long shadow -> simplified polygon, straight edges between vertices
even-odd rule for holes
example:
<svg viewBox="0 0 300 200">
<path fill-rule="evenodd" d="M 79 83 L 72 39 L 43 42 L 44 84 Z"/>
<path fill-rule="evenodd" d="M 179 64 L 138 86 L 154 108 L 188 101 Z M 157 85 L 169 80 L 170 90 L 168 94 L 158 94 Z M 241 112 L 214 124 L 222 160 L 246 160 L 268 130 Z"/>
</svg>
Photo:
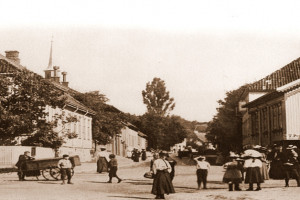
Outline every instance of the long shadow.
<svg viewBox="0 0 300 200">
<path fill-rule="evenodd" d="M 110 197 L 115 197 L 120 198 L 133 199 L 154 199 L 152 198 L 139 197 L 127 196 L 107 196 Z"/>
<path fill-rule="evenodd" d="M 39 184 L 61 184 L 61 182 L 52 182 L 46 181 L 42 182 L 38 181 Z"/>
<path fill-rule="evenodd" d="M 95 183 L 101 183 L 110 184 L 108 183 L 106 182 L 108 181 L 102 182 L 104 181 L 100 182 L 102 181 L 86 181 L 84 182 Z"/>
</svg>

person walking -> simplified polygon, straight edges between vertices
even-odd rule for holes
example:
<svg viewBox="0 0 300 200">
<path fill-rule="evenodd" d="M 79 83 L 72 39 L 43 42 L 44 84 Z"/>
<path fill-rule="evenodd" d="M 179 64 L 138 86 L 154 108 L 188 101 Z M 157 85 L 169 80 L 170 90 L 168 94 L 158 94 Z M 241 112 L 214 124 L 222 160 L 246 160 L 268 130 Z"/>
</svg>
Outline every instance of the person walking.
<svg viewBox="0 0 300 200">
<path fill-rule="evenodd" d="M 203 183 L 203 189 L 207 189 L 207 180 L 208 170 L 210 169 L 210 165 L 209 163 L 205 161 L 205 157 L 204 156 L 200 156 L 193 159 L 197 162 L 196 167 L 197 171 L 196 172 L 197 176 L 197 180 L 198 188 L 196 189 L 200 190 L 201 186 L 202 181 Z"/>
<path fill-rule="evenodd" d="M 289 180 L 292 175 L 296 180 L 298 188 L 299 186 L 300 188 L 299 166 L 298 159 L 298 155 L 295 150 L 294 152 L 294 147 L 293 145 L 289 145 L 286 149 L 286 153 L 284 154 L 283 165 L 284 172 L 285 176 L 285 187 L 289 187 Z"/>
<path fill-rule="evenodd" d="M 246 161 L 245 159 L 244 167 L 246 170 L 246 174 L 245 183 L 248 184 L 249 184 L 249 189 L 248 187 L 247 191 L 253 191 L 253 184 L 256 183 L 257 185 L 256 191 L 262 190 L 261 189 L 261 183 L 265 182 L 264 181 L 262 177 L 261 172 L 262 163 L 260 159 L 258 159 L 262 156 L 259 154 L 251 154 L 247 156 L 249 157 Z"/>
<path fill-rule="evenodd" d="M 69 155 L 65 154 L 64 154 L 62 159 L 58 161 L 58 166 L 60 169 L 61 173 L 62 185 L 65 184 L 65 179 L 67 175 L 68 182 L 66 183 L 70 184 L 74 184 L 71 181 L 72 176 L 71 171 L 72 166 L 73 168 L 71 161 L 69 159 Z"/>
<path fill-rule="evenodd" d="M 175 193 L 175 191 L 170 177 L 171 167 L 168 161 L 165 160 L 166 155 L 162 152 L 159 153 L 159 158 L 154 161 L 152 169 L 153 169 L 154 177 L 151 193 L 155 195 L 156 195 L 155 199 L 165 199 L 164 195 L 166 194 Z"/>
<path fill-rule="evenodd" d="M 230 155 L 231 162 L 224 164 L 224 167 L 226 170 L 223 177 L 223 182 L 228 183 L 229 191 L 233 191 L 233 184 L 234 186 L 234 190 L 237 191 L 241 191 L 239 184 L 242 183 L 242 175 L 241 170 L 242 166 L 241 165 L 237 160 L 238 157 L 240 157 L 236 154 L 231 152 Z"/>
<path fill-rule="evenodd" d="M 109 165 L 110 170 L 109 171 L 109 181 L 106 183 L 112 183 L 112 178 L 115 177 L 118 179 L 118 183 L 119 183 L 123 180 L 117 176 L 118 164 L 117 159 L 114 157 L 117 157 L 113 154 L 110 154 L 109 157 L 110 158 Z"/>
<path fill-rule="evenodd" d="M 34 158 L 30 156 L 30 152 L 29 151 L 25 151 L 23 155 L 20 155 L 18 160 L 15 166 L 19 167 L 18 168 L 18 173 L 19 181 L 24 181 L 25 179 L 25 172 L 24 172 L 26 169 L 26 161 L 30 160 L 34 160 Z"/>
<path fill-rule="evenodd" d="M 97 172 L 100 173 L 104 172 L 108 172 L 108 163 L 110 159 L 109 158 L 109 154 L 106 150 L 106 148 L 100 148 L 100 152 L 98 152 L 97 157 Z"/>
</svg>

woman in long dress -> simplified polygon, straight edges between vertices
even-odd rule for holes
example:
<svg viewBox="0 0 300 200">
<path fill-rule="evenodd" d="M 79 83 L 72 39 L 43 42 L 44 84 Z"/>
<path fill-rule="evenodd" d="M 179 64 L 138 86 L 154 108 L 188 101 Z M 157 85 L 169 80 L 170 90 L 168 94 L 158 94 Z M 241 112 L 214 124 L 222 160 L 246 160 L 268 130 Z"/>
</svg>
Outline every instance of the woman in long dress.
<svg viewBox="0 0 300 200">
<path fill-rule="evenodd" d="M 159 152 L 159 157 L 158 159 L 154 161 L 152 169 L 153 169 L 154 177 L 152 190 L 152 194 L 156 195 L 155 199 L 165 199 L 164 194 L 176 193 L 175 192 L 170 176 L 171 168 L 171 167 L 169 163 L 165 159 L 165 153 L 161 152 L 160 154 Z"/>
<path fill-rule="evenodd" d="M 223 167 L 227 169 L 226 170 L 223 177 L 223 182 L 228 183 L 229 191 L 233 191 L 233 184 L 234 186 L 234 190 L 239 191 L 241 191 L 239 184 L 242 183 L 242 177 L 241 168 L 242 168 L 241 164 L 237 161 L 238 155 L 232 153 L 230 156 L 231 162 L 226 163 Z"/>
<path fill-rule="evenodd" d="M 100 173 L 104 172 L 108 172 L 108 163 L 110 159 L 109 157 L 109 153 L 107 152 L 105 148 L 101 148 L 101 150 L 97 155 L 97 172 Z"/>
<path fill-rule="evenodd" d="M 250 158 L 246 160 L 244 164 L 244 168 L 246 168 L 246 176 L 245 181 L 246 185 L 248 182 L 249 186 L 250 187 L 246 190 L 248 191 L 252 191 L 253 189 L 253 184 L 256 183 L 257 185 L 256 191 L 261 190 L 261 186 L 260 184 L 264 182 L 263 178 L 261 174 L 262 161 L 258 158 L 261 156 L 254 155 L 250 155 Z"/>
</svg>

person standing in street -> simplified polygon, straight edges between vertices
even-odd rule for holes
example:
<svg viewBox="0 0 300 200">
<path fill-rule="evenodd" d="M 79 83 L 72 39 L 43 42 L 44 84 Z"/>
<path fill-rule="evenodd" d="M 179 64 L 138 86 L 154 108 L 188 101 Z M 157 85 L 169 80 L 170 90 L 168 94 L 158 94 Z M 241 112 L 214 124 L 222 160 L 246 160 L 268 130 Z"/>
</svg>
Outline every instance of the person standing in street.
<svg viewBox="0 0 300 200">
<path fill-rule="evenodd" d="M 109 158 L 109 154 L 106 150 L 106 148 L 100 148 L 101 151 L 97 154 L 97 172 L 100 173 L 104 172 L 108 172 L 108 166 Z"/>
<path fill-rule="evenodd" d="M 205 157 L 204 156 L 200 156 L 193 159 L 197 162 L 196 166 L 197 172 L 196 170 L 197 180 L 198 188 L 196 189 L 200 190 L 202 181 L 203 183 L 203 189 L 207 189 L 207 180 L 208 170 L 210 169 L 210 165 L 209 163 L 205 161 Z"/>
<path fill-rule="evenodd" d="M 232 152 L 230 152 L 230 156 L 231 162 L 224 164 L 224 167 L 226 170 L 223 177 L 223 182 L 228 183 L 229 191 L 233 191 L 233 184 L 234 186 L 234 190 L 237 191 L 241 191 L 239 184 L 242 183 L 242 176 L 241 169 L 242 167 L 238 161 L 237 162 L 238 155 Z"/>
<path fill-rule="evenodd" d="M 264 181 L 263 178 L 261 174 L 262 161 L 259 158 L 262 156 L 260 155 L 249 155 L 249 157 L 246 161 L 245 159 L 244 167 L 246 170 L 246 176 L 245 181 L 246 185 L 248 182 L 249 186 L 250 187 L 246 190 L 248 191 L 253 191 L 253 184 L 256 183 L 257 185 L 256 191 L 262 190 L 261 189 L 261 183 L 265 182 Z"/>
<path fill-rule="evenodd" d="M 63 159 L 59 160 L 58 165 L 59 169 L 60 167 L 61 173 L 62 185 L 65 184 L 65 179 L 67 175 L 68 184 L 74 184 L 71 181 L 72 176 L 71 171 L 72 166 L 73 168 L 71 161 L 69 159 L 69 155 L 65 154 L 63 155 Z"/>
<path fill-rule="evenodd" d="M 29 151 L 25 151 L 23 155 L 20 155 L 18 161 L 15 166 L 19 167 L 18 168 L 18 173 L 19 181 L 24 181 L 25 179 L 25 172 L 24 172 L 26 169 L 26 161 L 31 160 L 35 159 L 34 158 L 30 156 L 30 152 Z"/>
<path fill-rule="evenodd" d="M 162 152 L 159 153 L 159 158 L 154 161 L 153 165 L 153 169 L 154 177 L 152 189 L 152 194 L 156 195 L 155 199 L 165 199 L 164 194 L 176 193 L 175 192 L 175 191 L 170 177 L 171 167 L 168 161 L 165 160 L 166 155 Z"/>
<path fill-rule="evenodd" d="M 284 155 L 283 162 L 283 166 L 285 177 L 285 187 L 289 187 L 289 180 L 292 175 L 296 180 L 298 188 L 299 186 L 300 188 L 299 166 L 298 159 L 298 155 L 295 150 L 294 152 L 294 147 L 293 145 L 289 145 L 286 149 L 286 153 Z"/>
<path fill-rule="evenodd" d="M 177 163 L 174 159 L 170 157 L 168 153 L 166 151 L 166 159 L 169 163 L 170 165 L 172 170 L 170 174 L 171 181 L 173 181 L 175 174 L 175 166 Z"/>
<path fill-rule="evenodd" d="M 142 149 L 141 154 L 143 155 L 141 157 L 144 162 L 147 158 L 147 155 L 145 149 Z"/>
<path fill-rule="evenodd" d="M 118 183 L 119 183 L 123 180 L 117 176 L 118 165 L 117 160 L 115 157 L 117 157 L 113 154 L 110 154 L 109 157 L 110 158 L 109 165 L 110 170 L 109 171 L 109 181 L 106 183 L 112 183 L 112 178 L 115 177 L 118 179 Z"/>
</svg>

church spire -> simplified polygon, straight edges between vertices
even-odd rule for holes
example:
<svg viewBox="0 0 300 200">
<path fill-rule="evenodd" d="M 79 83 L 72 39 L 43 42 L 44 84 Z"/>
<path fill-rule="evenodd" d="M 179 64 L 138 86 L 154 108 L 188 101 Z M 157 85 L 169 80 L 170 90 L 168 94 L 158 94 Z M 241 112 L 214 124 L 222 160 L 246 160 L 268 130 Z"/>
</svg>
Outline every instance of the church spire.
<svg viewBox="0 0 300 200">
<path fill-rule="evenodd" d="M 53 69 L 52 58 L 52 47 L 53 41 L 53 37 L 52 35 L 51 43 L 50 52 L 49 63 L 47 69 L 48 70 L 52 70 Z"/>
</svg>

